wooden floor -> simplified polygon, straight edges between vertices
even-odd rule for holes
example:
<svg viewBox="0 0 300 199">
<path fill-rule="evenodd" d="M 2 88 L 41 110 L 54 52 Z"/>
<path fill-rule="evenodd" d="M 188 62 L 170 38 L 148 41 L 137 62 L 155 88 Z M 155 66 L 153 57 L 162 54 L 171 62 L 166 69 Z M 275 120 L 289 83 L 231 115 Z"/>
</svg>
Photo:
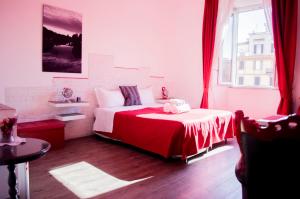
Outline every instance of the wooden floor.
<svg viewBox="0 0 300 199">
<path fill-rule="evenodd" d="M 141 179 L 145 179 L 130 185 L 126 186 L 96 196 L 93 198 L 126 199 L 210 199 L 241 199 L 241 187 L 234 174 L 234 167 L 239 157 L 239 150 L 235 140 L 229 140 L 226 146 L 229 150 L 214 154 L 214 151 L 221 149 L 225 146 L 220 146 L 204 155 L 191 160 L 189 164 L 186 164 L 180 160 L 167 160 L 160 157 L 126 145 L 113 142 L 94 136 L 89 137 L 68 141 L 63 149 L 54 151 L 50 151 L 47 155 L 30 163 L 30 194 L 32 199 L 53 198 L 60 198 L 65 199 L 78 198 L 75 194 L 49 174 L 49 171 L 54 168 L 79 162 L 84 161 L 107 173 L 115 178 L 127 181 L 132 181 Z"/>
</svg>

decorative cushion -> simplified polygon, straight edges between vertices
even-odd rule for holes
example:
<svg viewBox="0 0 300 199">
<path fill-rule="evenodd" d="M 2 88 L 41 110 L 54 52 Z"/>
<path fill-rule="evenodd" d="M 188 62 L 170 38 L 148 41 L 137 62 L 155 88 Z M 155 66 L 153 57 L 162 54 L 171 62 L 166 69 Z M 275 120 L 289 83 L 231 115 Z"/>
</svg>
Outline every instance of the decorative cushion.
<svg viewBox="0 0 300 199">
<path fill-rule="evenodd" d="M 140 98 L 142 105 L 151 105 L 155 104 L 155 101 L 152 90 L 152 87 L 148 87 L 146 88 L 138 88 L 138 93 L 139 91 Z"/>
<path fill-rule="evenodd" d="M 120 89 L 122 94 L 123 94 L 124 100 L 124 106 L 141 105 L 141 103 L 140 96 L 138 91 L 137 86 L 119 86 Z"/>
<path fill-rule="evenodd" d="M 119 89 L 117 90 L 109 90 L 102 88 L 95 88 L 96 97 L 98 102 L 99 107 L 102 108 L 114 107 L 123 106 L 124 102 L 124 98 L 122 94 Z"/>
</svg>

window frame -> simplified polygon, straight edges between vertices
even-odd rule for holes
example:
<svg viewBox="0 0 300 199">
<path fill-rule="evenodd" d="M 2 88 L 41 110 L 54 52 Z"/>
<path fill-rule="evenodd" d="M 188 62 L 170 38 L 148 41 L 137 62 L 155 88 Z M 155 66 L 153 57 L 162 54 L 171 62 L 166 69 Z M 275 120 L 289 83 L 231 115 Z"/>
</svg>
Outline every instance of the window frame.
<svg viewBox="0 0 300 199">
<path fill-rule="evenodd" d="M 259 86 L 251 85 L 253 86 L 243 85 L 239 85 L 239 77 L 237 77 L 237 70 L 239 70 L 237 66 L 237 63 L 241 61 L 238 60 L 238 27 L 238 19 L 239 19 L 238 15 L 243 12 L 253 11 L 255 10 L 264 9 L 264 6 L 260 4 L 256 4 L 256 5 L 247 6 L 238 8 L 234 8 L 231 16 L 229 16 L 233 18 L 232 25 L 232 46 L 231 55 L 232 59 L 231 63 L 231 81 L 229 82 L 223 82 L 222 78 L 223 66 L 223 59 L 222 54 L 221 52 L 218 58 L 218 72 L 217 83 L 218 85 L 230 87 L 235 88 L 241 88 L 262 89 L 278 89 L 278 85 L 277 80 L 278 79 L 277 74 L 276 63 L 276 59 L 274 56 L 274 72 L 272 77 L 271 77 L 273 81 L 273 85 L 271 86 Z M 259 44 L 262 45 L 261 50 L 261 55 L 264 55 L 264 44 Z M 275 53 L 274 44 L 274 39 L 271 44 L 273 44 L 273 48 L 271 49 L 271 53 Z M 224 41 L 222 42 L 222 47 L 220 48 L 222 52 Z M 258 61 L 262 62 L 262 59 Z M 262 64 L 260 68 L 263 68 Z"/>
</svg>

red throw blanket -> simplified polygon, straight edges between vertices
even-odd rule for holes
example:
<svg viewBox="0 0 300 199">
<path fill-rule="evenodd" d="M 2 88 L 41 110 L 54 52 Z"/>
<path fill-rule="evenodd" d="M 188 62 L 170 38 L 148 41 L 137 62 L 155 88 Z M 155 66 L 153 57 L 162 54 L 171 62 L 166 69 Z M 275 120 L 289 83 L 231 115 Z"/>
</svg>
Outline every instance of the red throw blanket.
<svg viewBox="0 0 300 199">
<path fill-rule="evenodd" d="M 200 109 L 194 109 L 189 112 L 180 114 L 174 114 L 164 113 L 162 108 L 145 108 L 143 109 L 117 112 L 114 117 L 113 134 L 113 138 L 120 140 L 124 142 L 151 152 L 159 154 L 167 158 L 173 155 L 182 155 L 183 160 L 188 156 L 196 154 L 202 149 L 225 139 L 234 137 L 233 118 L 233 114 L 227 111 Z"/>
</svg>

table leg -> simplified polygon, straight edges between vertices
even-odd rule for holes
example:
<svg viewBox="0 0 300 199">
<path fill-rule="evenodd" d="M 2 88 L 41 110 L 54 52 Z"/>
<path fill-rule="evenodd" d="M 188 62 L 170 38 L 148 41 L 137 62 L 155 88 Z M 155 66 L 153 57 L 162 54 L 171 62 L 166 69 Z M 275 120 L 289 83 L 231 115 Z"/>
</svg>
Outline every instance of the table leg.
<svg viewBox="0 0 300 199">
<path fill-rule="evenodd" d="M 26 164 L 25 168 L 26 172 L 26 198 L 29 199 L 30 199 L 30 195 L 29 182 L 29 162 L 24 163 Z"/>
<path fill-rule="evenodd" d="M 15 172 L 15 165 L 13 164 L 9 164 L 7 167 L 9 171 L 8 183 L 9 187 L 9 195 L 11 199 L 17 199 L 19 198 L 18 195 L 17 180 Z"/>
</svg>

